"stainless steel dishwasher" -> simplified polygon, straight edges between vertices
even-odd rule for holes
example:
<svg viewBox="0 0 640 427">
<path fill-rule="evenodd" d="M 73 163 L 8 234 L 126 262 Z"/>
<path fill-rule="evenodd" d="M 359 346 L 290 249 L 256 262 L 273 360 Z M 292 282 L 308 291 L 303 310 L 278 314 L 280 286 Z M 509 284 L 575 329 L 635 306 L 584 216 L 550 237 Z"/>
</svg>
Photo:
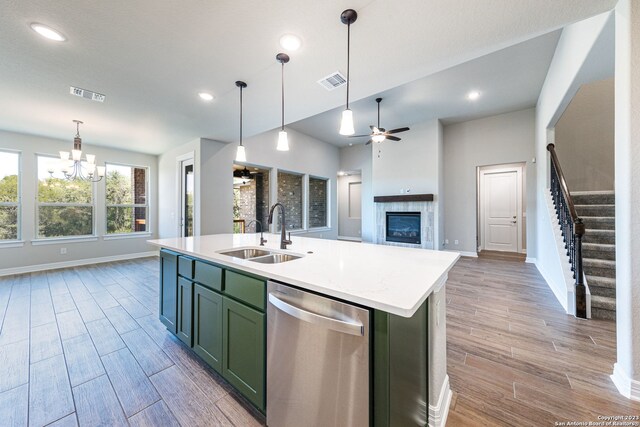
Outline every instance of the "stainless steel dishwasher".
<svg viewBox="0 0 640 427">
<path fill-rule="evenodd" d="M 309 427 L 352 426 L 369 427 L 369 311 L 358 307 L 306 292 L 274 282 L 268 282 L 267 333 L 267 426 L 272 427 L 305 426 Z"/>
</svg>

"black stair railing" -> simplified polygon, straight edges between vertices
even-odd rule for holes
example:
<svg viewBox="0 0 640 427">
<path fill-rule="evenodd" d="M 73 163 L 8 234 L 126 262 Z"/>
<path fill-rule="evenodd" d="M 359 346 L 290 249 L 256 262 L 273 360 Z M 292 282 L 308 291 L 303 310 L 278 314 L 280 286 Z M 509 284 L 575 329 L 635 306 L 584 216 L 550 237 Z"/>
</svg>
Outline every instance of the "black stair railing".
<svg viewBox="0 0 640 427">
<path fill-rule="evenodd" d="M 582 248 L 582 238 L 585 232 L 585 227 L 582 220 L 577 214 L 564 176 L 557 157 L 554 144 L 548 144 L 547 149 L 550 153 L 550 164 L 551 178 L 550 187 L 551 193 L 562 232 L 563 237 L 575 281 L 576 317 L 582 318 L 586 318 L 586 289 L 584 284 L 583 271 Z"/>
</svg>

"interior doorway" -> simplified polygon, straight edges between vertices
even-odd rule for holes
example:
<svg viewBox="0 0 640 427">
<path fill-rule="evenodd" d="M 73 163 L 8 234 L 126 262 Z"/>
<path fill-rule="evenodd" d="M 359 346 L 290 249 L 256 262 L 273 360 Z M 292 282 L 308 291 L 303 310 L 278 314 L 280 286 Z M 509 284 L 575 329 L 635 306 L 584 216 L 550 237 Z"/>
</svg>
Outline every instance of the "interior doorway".
<svg viewBox="0 0 640 427">
<path fill-rule="evenodd" d="M 264 168 L 234 164 L 233 167 L 233 233 L 257 232 L 261 230 L 259 225 L 253 223 L 256 219 L 264 228 L 264 232 L 268 231 L 268 218 L 270 203 L 270 170 Z"/>
<path fill-rule="evenodd" d="M 195 231 L 195 211 L 194 207 L 195 203 L 195 186 L 194 161 L 193 157 L 180 160 L 180 233 L 181 237 L 189 237 L 194 235 Z"/>
<path fill-rule="evenodd" d="M 526 240 L 525 163 L 511 164 L 478 167 L 478 223 L 477 223 L 479 251 L 494 251 L 518 253 L 526 253 Z"/>
<path fill-rule="evenodd" d="M 355 172 L 341 172 L 338 177 L 338 239 L 344 240 L 361 241 L 362 218 L 362 177 L 359 171 Z"/>
</svg>

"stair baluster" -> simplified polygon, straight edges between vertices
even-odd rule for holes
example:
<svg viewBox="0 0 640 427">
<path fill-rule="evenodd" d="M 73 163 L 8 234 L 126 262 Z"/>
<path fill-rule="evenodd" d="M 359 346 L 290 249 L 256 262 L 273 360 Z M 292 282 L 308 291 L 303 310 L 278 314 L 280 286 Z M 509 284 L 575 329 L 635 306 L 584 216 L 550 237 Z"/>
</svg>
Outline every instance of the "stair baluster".
<svg viewBox="0 0 640 427">
<path fill-rule="evenodd" d="M 565 179 L 556 154 L 554 144 L 548 144 L 547 149 L 550 153 L 550 188 L 553 201 L 556 209 L 557 217 L 559 221 L 565 246 L 575 281 L 576 317 L 586 318 L 586 288 L 584 284 L 583 272 L 582 247 L 582 238 L 585 232 L 585 228 L 582 220 L 577 214 Z"/>
</svg>

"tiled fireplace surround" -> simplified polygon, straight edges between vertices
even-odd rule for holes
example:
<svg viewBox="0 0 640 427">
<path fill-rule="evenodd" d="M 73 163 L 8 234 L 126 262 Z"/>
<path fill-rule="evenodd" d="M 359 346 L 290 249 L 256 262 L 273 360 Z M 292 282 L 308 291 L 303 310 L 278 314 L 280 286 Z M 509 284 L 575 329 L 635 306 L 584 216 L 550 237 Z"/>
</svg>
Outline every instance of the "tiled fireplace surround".
<svg viewBox="0 0 640 427">
<path fill-rule="evenodd" d="M 376 243 L 381 244 L 395 246 L 419 248 L 430 249 L 434 248 L 434 201 L 395 201 L 383 202 L 375 201 L 376 209 Z M 386 212 L 420 212 L 421 216 L 421 244 L 415 244 L 395 242 L 386 242 Z"/>
</svg>

